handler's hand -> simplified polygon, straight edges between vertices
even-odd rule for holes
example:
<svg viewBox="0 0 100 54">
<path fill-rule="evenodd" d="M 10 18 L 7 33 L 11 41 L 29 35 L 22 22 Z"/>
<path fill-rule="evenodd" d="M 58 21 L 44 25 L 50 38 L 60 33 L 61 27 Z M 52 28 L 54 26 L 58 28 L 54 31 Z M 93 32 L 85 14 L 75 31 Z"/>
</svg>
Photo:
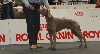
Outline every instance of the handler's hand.
<svg viewBox="0 0 100 54">
<path fill-rule="evenodd" d="M 12 6 L 15 6 L 15 2 L 12 2 Z"/>
<path fill-rule="evenodd" d="M 34 10 L 34 7 L 31 5 L 29 5 L 29 9 Z"/>
<path fill-rule="evenodd" d="M 50 10 L 49 7 L 44 8 L 44 7 L 41 9 L 45 9 Z"/>
</svg>

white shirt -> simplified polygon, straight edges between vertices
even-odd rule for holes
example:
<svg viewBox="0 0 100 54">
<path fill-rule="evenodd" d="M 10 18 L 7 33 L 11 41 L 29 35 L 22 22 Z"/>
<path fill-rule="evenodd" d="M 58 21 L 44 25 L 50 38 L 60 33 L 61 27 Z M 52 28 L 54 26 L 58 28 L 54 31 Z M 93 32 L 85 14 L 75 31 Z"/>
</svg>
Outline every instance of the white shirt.
<svg viewBox="0 0 100 54">
<path fill-rule="evenodd" d="M 3 4 L 7 4 L 8 3 L 13 1 L 11 0 L 9 0 L 5 1 L 7 0 L 3 0 Z"/>
<path fill-rule="evenodd" d="M 22 1 L 25 5 L 25 6 L 29 8 L 29 6 L 30 4 L 28 3 L 38 3 L 38 0 L 22 0 Z M 44 4 L 47 8 L 49 5 L 48 0 L 41 0 Z"/>
</svg>

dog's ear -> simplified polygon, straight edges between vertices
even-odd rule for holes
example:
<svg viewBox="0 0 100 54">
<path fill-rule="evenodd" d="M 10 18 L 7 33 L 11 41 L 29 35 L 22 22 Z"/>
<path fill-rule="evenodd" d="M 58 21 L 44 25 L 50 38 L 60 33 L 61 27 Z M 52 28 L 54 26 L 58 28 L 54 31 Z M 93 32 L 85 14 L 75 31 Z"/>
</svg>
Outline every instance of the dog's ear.
<svg viewBox="0 0 100 54">
<path fill-rule="evenodd" d="M 47 10 L 48 14 L 49 19 L 51 16 L 50 9 Z"/>
<path fill-rule="evenodd" d="M 49 13 L 50 11 L 50 9 L 46 9 L 48 10 Z"/>
</svg>

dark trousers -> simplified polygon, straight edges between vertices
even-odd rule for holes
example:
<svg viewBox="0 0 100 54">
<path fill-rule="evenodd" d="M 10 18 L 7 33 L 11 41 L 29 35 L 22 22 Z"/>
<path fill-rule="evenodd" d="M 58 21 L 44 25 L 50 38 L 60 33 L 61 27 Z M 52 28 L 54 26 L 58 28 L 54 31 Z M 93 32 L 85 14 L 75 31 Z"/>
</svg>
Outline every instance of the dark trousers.
<svg viewBox="0 0 100 54">
<path fill-rule="evenodd" d="M 90 4 L 96 4 L 96 0 L 90 0 Z"/>
<path fill-rule="evenodd" d="M 12 2 L 9 3 L 5 4 L 2 5 L 3 12 L 1 14 L 1 20 L 6 19 L 10 18 L 9 17 L 10 15 L 11 19 L 15 19 L 15 14 L 14 9 L 12 5 Z"/>
<path fill-rule="evenodd" d="M 40 29 L 40 14 L 37 9 L 41 8 L 39 7 L 41 6 L 37 3 L 33 3 L 33 5 L 31 2 L 31 6 L 32 4 L 35 8 L 35 10 L 32 10 L 28 8 L 23 4 L 22 7 L 23 5 L 23 10 L 25 14 L 26 18 L 27 27 L 27 31 L 29 40 L 30 47 L 32 44 L 37 44 L 37 36 Z"/>
<path fill-rule="evenodd" d="M 49 5 L 56 5 L 55 1 L 54 3 L 53 1 L 54 0 L 48 0 Z"/>
</svg>

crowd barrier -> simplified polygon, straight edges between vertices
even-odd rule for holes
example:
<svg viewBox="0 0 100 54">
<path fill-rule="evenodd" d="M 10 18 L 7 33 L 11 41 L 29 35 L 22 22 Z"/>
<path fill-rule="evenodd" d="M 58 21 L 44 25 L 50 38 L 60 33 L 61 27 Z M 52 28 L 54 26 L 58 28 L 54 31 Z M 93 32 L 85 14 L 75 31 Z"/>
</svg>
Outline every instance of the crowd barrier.
<svg viewBox="0 0 100 54">
<path fill-rule="evenodd" d="M 27 30 L 26 22 L 25 21 L 27 20 L 23 19 L 8 19 L 10 20 L 6 20 L 0 21 L 0 45 L 16 44 L 28 44 L 28 35 L 26 30 Z M 100 18 L 73 18 L 71 19 L 75 20 L 79 23 L 81 27 L 80 26 L 83 35 L 86 39 L 88 41 L 100 41 L 100 25 L 98 25 L 100 22 Z M 62 30 L 61 31 L 57 33 L 57 37 L 55 38 L 57 38 L 57 42 L 69 42 L 80 41 L 76 38 L 77 37 L 73 35 L 70 30 L 64 29 Z M 41 17 L 41 21 L 40 30 L 38 34 L 38 43 L 49 43 L 50 41 L 48 40 L 50 40 L 47 30 L 47 24 L 44 17 L 42 19 Z"/>
<path fill-rule="evenodd" d="M 100 15 L 100 11 L 99 9 L 95 10 L 95 9 L 90 10 L 84 9 L 85 10 L 78 9 L 80 10 L 73 10 L 75 9 L 70 10 L 62 9 L 63 10 L 59 9 L 55 9 L 57 10 L 51 9 L 51 13 L 54 17 L 61 18 L 65 17 L 66 18 L 75 20 L 80 24 L 83 36 L 85 37 L 87 41 L 100 41 L 100 27 L 99 22 L 100 24 L 100 18 L 99 13 Z M 16 44 L 28 44 L 28 35 L 26 29 L 27 25 L 26 27 L 26 20 L 24 19 L 8 19 L 6 20 L 0 20 L 0 45 Z M 47 25 L 46 21 L 44 17 L 41 17 L 41 21 L 40 30 L 38 34 L 38 43 L 49 43 L 49 39 L 50 39 L 48 35 L 47 29 Z M 57 37 L 55 38 L 57 38 L 57 42 L 70 42 L 79 41 L 71 32 L 70 30 L 65 29 L 57 33 Z M 85 13 L 83 15 L 79 14 L 81 13 Z M 78 13 L 79 15 L 76 14 Z M 96 17 L 91 17 L 94 16 Z"/>
<path fill-rule="evenodd" d="M 50 9 L 88 9 L 95 8 L 96 4 L 81 4 L 83 5 L 79 4 L 77 5 L 49 5 Z"/>
<path fill-rule="evenodd" d="M 51 14 L 55 17 L 63 18 L 61 17 L 69 18 L 71 18 L 80 17 L 78 18 L 83 17 L 92 17 L 97 18 L 95 17 L 100 17 L 99 13 L 100 15 L 100 9 L 51 9 Z"/>
<path fill-rule="evenodd" d="M 49 8 L 52 9 L 88 9 L 95 8 L 96 4 L 81 4 L 83 5 L 79 4 L 77 5 L 49 5 Z M 22 9 L 22 6 L 17 6 L 19 7 L 13 7 L 16 8 L 20 11 L 22 11 L 23 7 Z M 41 6 L 40 8 L 42 8 Z M 44 7 L 45 7 L 45 6 L 44 5 Z"/>
</svg>

